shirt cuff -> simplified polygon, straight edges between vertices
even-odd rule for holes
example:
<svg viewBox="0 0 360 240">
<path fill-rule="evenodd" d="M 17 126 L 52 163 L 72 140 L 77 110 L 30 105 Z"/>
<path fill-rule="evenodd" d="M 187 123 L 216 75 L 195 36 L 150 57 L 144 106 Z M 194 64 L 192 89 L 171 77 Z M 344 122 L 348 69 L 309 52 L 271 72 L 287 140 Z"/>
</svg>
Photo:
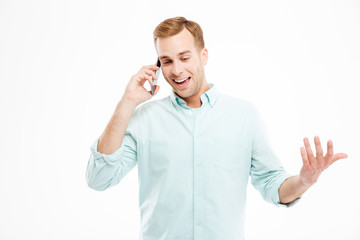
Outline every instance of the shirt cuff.
<svg viewBox="0 0 360 240">
<path fill-rule="evenodd" d="M 100 138 L 96 139 L 90 149 L 94 157 L 95 161 L 103 160 L 104 161 L 108 164 L 111 165 L 116 165 L 116 161 L 117 163 L 120 159 L 121 152 L 122 152 L 124 147 L 122 146 L 114 152 L 112 154 L 106 155 L 108 154 L 103 154 L 98 152 L 97 149 L 99 139 Z"/>
<path fill-rule="evenodd" d="M 288 208 L 293 206 L 297 204 L 298 202 L 302 197 L 300 195 L 300 197 L 289 203 L 284 204 L 280 203 L 278 203 L 279 208 L 280 207 L 283 207 Z"/>
</svg>

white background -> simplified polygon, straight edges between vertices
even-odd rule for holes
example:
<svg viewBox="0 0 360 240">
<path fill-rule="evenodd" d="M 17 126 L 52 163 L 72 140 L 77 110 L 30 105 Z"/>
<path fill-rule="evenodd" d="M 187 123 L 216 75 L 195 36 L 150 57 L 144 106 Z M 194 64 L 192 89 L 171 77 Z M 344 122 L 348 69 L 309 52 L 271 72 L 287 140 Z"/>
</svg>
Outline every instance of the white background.
<svg viewBox="0 0 360 240">
<path fill-rule="evenodd" d="M 359 168 L 359 131 L 360 31 L 360 2 L 347 0 L 257 1 L 126 1 L 20 1 L 0 0 L 0 232 L 0 239 L 138 239 L 139 223 L 137 166 L 115 187 L 103 192 L 97 192 L 87 187 L 85 172 L 91 144 L 103 131 L 123 93 L 128 80 L 143 65 L 155 63 L 156 53 L 152 38 L 153 29 L 166 18 L 182 16 L 199 23 L 204 30 L 205 44 L 209 51 L 209 62 L 205 69 L 208 82 L 213 82 L 222 93 L 253 101 L 259 108 L 264 119 L 275 151 L 288 171 L 296 175 L 303 164 L 299 152 L 303 137 L 310 137 L 312 144 L 314 135 L 319 135 L 324 144 L 329 138 L 334 141 L 335 152 L 346 152 L 350 157 L 337 162 L 325 171 L 316 185 L 304 194 L 300 202 L 291 209 L 275 207 L 264 201 L 256 190 L 249 184 L 246 220 L 246 240 L 263 239 L 293 240 L 302 239 L 360 239 Z M 171 90 L 163 78 L 159 80 L 162 88 L 154 100 L 168 96 Z"/>
</svg>

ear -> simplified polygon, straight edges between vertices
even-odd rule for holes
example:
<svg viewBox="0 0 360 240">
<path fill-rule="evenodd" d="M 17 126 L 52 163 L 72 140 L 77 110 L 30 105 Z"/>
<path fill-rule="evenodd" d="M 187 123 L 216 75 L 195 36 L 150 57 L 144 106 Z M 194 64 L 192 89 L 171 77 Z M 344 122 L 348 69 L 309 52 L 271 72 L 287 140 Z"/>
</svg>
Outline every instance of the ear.
<svg viewBox="0 0 360 240">
<path fill-rule="evenodd" d="M 201 52 L 201 57 L 203 65 L 204 66 L 207 64 L 208 60 L 208 50 L 205 48 L 203 48 Z"/>
</svg>

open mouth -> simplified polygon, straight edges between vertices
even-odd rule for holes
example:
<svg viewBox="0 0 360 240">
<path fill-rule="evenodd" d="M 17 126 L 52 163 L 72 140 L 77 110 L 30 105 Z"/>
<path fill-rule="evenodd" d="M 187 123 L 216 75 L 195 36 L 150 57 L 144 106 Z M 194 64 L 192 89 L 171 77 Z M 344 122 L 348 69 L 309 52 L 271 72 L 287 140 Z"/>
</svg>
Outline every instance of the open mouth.
<svg viewBox="0 0 360 240">
<path fill-rule="evenodd" d="M 187 86 L 191 78 L 192 77 L 190 77 L 186 78 L 177 80 L 173 79 L 173 80 L 178 86 L 182 87 Z"/>
</svg>

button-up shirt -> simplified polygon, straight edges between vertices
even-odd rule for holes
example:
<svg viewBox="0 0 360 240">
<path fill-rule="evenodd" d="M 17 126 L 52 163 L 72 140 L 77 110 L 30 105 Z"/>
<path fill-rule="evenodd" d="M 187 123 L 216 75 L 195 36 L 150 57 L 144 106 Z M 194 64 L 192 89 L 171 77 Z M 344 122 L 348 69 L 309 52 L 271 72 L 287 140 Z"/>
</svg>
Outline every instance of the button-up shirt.
<svg viewBox="0 0 360 240">
<path fill-rule="evenodd" d="M 201 95 L 202 106 L 195 111 L 187 106 L 186 102 L 173 92 L 168 97 L 141 104 L 135 110 L 130 120 L 120 148 L 110 155 L 101 154 L 97 150 L 98 138 L 91 147 L 91 156 L 88 163 L 86 177 L 91 188 L 101 191 L 118 184 L 125 175 L 137 165 L 139 185 L 139 202 L 141 225 L 140 240 L 238 240 L 244 238 L 244 225 L 246 192 L 249 176 L 253 185 L 261 194 L 265 200 L 280 207 L 278 188 L 290 175 L 283 168 L 279 160 L 271 148 L 263 122 L 256 107 L 249 101 L 222 94 L 210 83 L 210 89 Z"/>
</svg>

